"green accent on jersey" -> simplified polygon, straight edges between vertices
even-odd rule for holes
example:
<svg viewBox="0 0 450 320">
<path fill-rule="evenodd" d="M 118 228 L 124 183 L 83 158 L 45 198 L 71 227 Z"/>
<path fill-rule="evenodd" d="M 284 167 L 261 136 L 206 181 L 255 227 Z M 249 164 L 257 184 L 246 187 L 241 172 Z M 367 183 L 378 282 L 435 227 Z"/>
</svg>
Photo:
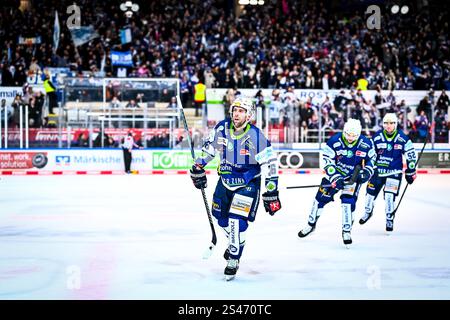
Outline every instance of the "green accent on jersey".
<svg viewBox="0 0 450 320">
<path fill-rule="evenodd" d="M 230 122 L 230 135 L 233 140 L 237 140 L 242 138 L 250 129 L 250 124 L 247 124 L 245 129 L 243 133 L 237 136 L 234 135 L 234 126 L 233 122 Z"/>
<path fill-rule="evenodd" d="M 382 164 L 376 163 L 376 166 L 385 167 L 389 167 L 389 165 L 388 164 L 380 163 Z"/>
<path fill-rule="evenodd" d="M 267 183 L 266 188 L 269 191 L 274 191 L 276 188 L 276 184 L 272 181 L 271 181 Z"/>
<path fill-rule="evenodd" d="M 336 166 L 336 169 L 340 174 L 345 176 L 346 175 L 345 172 L 344 172 L 338 168 Z"/>
<path fill-rule="evenodd" d="M 414 161 L 411 161 L 410 163 L 409 161 L 408 168 L 412 170 L 416 168 L 416 165 Z"/>
<path fill-rule="evenodd" d="M 329 175 L 333 175 L 336 171 L 336 170 L 333 166 L 329 166 L 326 170 L 328 174 Z"/>
<path fill-rule="evenodd" d="M 392 141 L 394 139 L 397 134 L 397 129 L 395 130 L 394 131 L 390 136 L 386 131 L 387 130 L 383 130 L 383 134 L 386 140 L 388 141 Z"/>
<path fill-rule="evenodd" d="M 229 171 L 221 171 L 220 168 L 220 164 L 217 168 L 217 172 L 221 175 L 231 174 L 233 172 Z"/>
</svg>

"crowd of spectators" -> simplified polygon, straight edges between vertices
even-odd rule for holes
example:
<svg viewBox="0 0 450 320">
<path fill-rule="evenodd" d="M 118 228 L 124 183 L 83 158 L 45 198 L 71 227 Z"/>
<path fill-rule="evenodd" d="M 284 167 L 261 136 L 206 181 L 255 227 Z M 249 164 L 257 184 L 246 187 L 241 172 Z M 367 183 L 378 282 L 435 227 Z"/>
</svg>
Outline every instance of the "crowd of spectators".
<svg viewBox="0 0 450 320">
<path fill-rule="evenodd" d="M 342 90 L 332 99 L 327 95 L 322 103 L 313 103 L 313 99 L 300 100 L 295 94 L 293 88 L 289 86 L 287 90 L 274 89 L 269 97 L 264 97 L 261 90 L 255 96 L 256 106 L 262 108 L 263 122 L 262 120 L 263 129 L 268 123 L 269 129 L 287 129 L 293 132 L 297 131 L 298 135 L 291 135 L 287 142 L 318 142 L 318 131 L 324 132 L 324 138 L 330 137 L 338 131 L 342 130 L 348 118 L 359 119 L 365 134 L 370 136 L 382 127 L 382 119 L 386 113 L 393 113 L 397 115 L 399 128 L 403 129 L 411 138 L 415 142 L 425 141 L 428 132 L 433 133 L 435 142 L 448 142 L 449 126 L 448 112 L 449 104 L 449 98 L 445 90 L 437 94 L 431 88 L 417 106 L 410 106 L 403 100 L 399 100 L 394 90 L 384 95 L 379 87 L 372 98 L 363 94 L 362 90 Z M 239 93 L 230 89 L 224 97 L 224 104 L 230 99 L 234 99 Z M 267 98 L 271 99 L 269 103 L 265 102 Z M 431 126 L 434 120 L 435 126 Z"/>
<path fill-rule="evenodd" d="M 367 29 L 364 6 L 354 7 L 352 1 L 339 3 L 339 7 L 332 7 L 332 2 L 314 2 L 289 0 L 269 1 L 263 6 L 246 6 L 238 17 L 229 2 L 224 0 L 184 1 L 169 0 L 141 3 L 139 12 L 128 20 L 119 8 L 121 1 L 109 1 L 81 0 L 76 3 L 81 7 L 81 25 L 92 25 L 100 36 L 87 44 L 75 48 L 70 33 L 65 23 L 69 15 L 65 12 L 72 1 L 32 0 L 32 6 L 25 12 L 9 7 L 0 7 L 0 69 L 2 73 L 2 85 L 23 85 L 29 72 L 38 72 L 47 67 L 69 67 L 76 72 L 101 70 L 103 57 L 107 55 L 103 69 L 108 77 L 116 75 L 110 59 L 111 50 L 131 50 L 134 66 L 128 70 L 128 77 L 177 77 L 181 79 L 181 90 L 192 91 L 192 85 L 201 80 L 209 87 L 236 88 L 284 88 L 290 86 L 297 88 L 338 89 L 362 86 L 371 90 L 379 86 L 383 89 L 429 89 L 440 90 L 449 86 L 449 44 L 448 7 L 444 4 L 419 9 L 412 7 L 408 15 L 384 15 L 382 29 L 373 31 Z M 58 50 L 53 54 L 53 27 L 55 10 L 58 10 L 61 27 L 61 36 Z M 133 40 L 127 44 L 121 44 L 119 32 L 126 24 L 131 28 Z M 41 43 L 32 45 L 18 44 L 18 37 L 40 37 Z"/>
</svg>

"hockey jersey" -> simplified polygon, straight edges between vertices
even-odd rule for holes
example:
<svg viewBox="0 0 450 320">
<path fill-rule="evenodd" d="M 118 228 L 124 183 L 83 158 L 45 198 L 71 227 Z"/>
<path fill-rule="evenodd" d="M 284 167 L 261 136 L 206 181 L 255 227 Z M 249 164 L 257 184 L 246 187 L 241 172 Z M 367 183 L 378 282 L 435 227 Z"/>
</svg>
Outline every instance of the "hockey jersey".
<svg viewBox="0 0 450 320">
<path fill-rule="evenodd" d="M 415 169 L 417 160 L 417 155 L 412 142 L 406 134 L 402 130 L 398 130 L 389 138 L 384 130 L 379 130 L 373 137 L 374 145 L 376 153 L 376 163 L 378 175 L 382 177 L 397 174 L 403 172 L 403 155 L 405 156 L 408 168 L 412 170 Z"/>
<path fill-rule="evenodd" d="M 267 191 L 273 191 L 278 189 L 278 172 L 277 157 L 272 147 L 270 142 L 264 135 L 260 129 L 251 124 L 247 124 L 244 132 L 239 135 L 234 135 L 234 126 L 229 118 L 218 123 L 210 133 L 208 140 L 205 142 L 202 148 L 203 153 L 202 157 L 197 158 L 195 162 L 203 167 L 218 154 L 220 158 L 218 169 L 218 173 L 225 187 L 232 191 L 245 186 L 253 179 L 261 176 L 262 172 L 265 176 L 265 184 Z"/>
<path fill-rule="evenodd" d="M 337 178 L 339 175 L 348 178 L 352 175 L 356 166 L 360 165 L 367 169 L 370 173 L 370 175 L 373 175 L 375 168 L 375 150 L 370 139 L 362 135 L 355 141 L 351 144 L 347 142 L 341 133 L 337 133 L 329 139 L 322 151 L 322 165 L 329 180 L 331 181 Z"/>
</svg>

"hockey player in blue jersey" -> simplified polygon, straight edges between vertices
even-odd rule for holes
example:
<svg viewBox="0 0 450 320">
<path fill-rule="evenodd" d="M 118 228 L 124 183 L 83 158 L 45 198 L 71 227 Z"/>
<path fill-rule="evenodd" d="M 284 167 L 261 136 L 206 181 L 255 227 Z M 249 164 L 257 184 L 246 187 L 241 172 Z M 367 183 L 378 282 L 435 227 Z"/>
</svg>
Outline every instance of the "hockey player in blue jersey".
<svg viewBox="0 0 450 320">
<path fill-rule="evenodd" d="M 359 120 L 353 119 L 349 119 L 345 125 L 342 133 L 338 133 L 330 138 L 323 149 L 323 161 L 322 165 L 326 175 L 322 180 L 321 185 L 315 197 L 311 211 L 309 215 L 307 226 L 298 233 L 298 237 L 304 238 L 315 230 L 317 222 L 322 213 L 324 206 L 328 203 L 334 200 L 334 195 L 342 190 L 341 196 L 342 220 L 342 236 L 344 244 L 347 246 L 352 243 L 351 230 L 354 219 L 354 214 L 358 193 L 361 185 L 369 180 L 374 172 L 374 166 L 375 152 L 371 140 L 361 134 L 361 125 Z M 357 166 L 363 167 L 359 172 L 355 182 L 350 184 L 346 184 L 353 174 Z"/>
<path fill-rule="evenodd" d="M 365 203 L 365 213 L 358 223 L 363 224 L 365 223 L 373 216 L 374 202 L 382 188 L 384 187 L 384 193 L 386 220 L 386 231 L 390 232 L 393 231 L 394 215 L 393 215 L 395 199 L 399 192 L 402 178 L 403 166 L 403 156 L 405 156 L 407 167 L 405 171 L 405 176 L 407 183 L 412 184 L 416 177 L 416 170 L 417 154 L 411 141 L 405 133 L 397 128 L 398 122 L 397 116 L 393 113 L 387 113 L 383 119 L 383 130 L 378 131 L 373 137 L 373 140 L 376 153 L 376 170 L 367 185 L 367 189 Z"/>
<path fill-rule="evenodd" d="M 219 153 L 220 159 L 218 173 L 220 177 L 213 196 L 212 209 L 212 214 L 217 220 L 218 225 L 225 231 L 229 244 L 224 256 L 227 261 L 227 265 L 224 272 L 227 280 L 233 279 L 239 266 L 239 262 L 245 245 L 245 236 L 249 221 L 254 222 L 259 202 L 261 183 L 261 173 L 265 175 L 265 192 L 262 196 L 265 209 L 271 216 L 281 208 L 278 192 L 278 177 L 277 158 L 271 144 L 259 129 L 250 123 L 254 113 L 253 103 L 249 99 L 239 98 L 232 103 L 229 110 L 231 119 L 220 121 L 211 132 L 209 138 L 202 148 L 203 156 L 197 159 L 191 170 L 191 177 L 196 188 L 205 188 L 208 182 L 203 167 Z"/>
</svg>

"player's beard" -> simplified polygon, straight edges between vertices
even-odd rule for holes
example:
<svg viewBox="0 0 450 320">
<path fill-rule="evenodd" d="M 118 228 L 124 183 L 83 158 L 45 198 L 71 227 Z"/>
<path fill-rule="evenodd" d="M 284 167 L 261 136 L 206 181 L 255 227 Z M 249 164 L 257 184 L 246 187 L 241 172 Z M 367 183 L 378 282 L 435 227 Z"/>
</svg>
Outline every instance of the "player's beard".
<svg viewBox="0 0 450 320">
<path fill-rule="evenodd" d="M 239 130 L 243 129 L 244 125 L 245 126 L 246 121 L 245 117 L 244 119 L 240 120 L 233 119 L 233 124 L 236 129 Z"/>
</svg>

